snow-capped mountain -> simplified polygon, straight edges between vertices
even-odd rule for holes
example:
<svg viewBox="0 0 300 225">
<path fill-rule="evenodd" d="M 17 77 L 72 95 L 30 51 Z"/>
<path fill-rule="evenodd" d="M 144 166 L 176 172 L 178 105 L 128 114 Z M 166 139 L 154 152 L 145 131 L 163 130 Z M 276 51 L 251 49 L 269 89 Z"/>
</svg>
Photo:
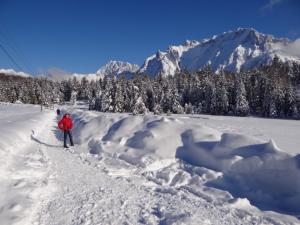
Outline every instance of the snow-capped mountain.
<svg viewBox="0 0 300 225">
<path fill-rule="evenodd" d="M 24 72 L 16 72 L 15 70 L 11 69 L 0 69 L 0 74 L 12 75 L 25 77 L 29 77 L 30 75 Z"/>
<path fill-rule="evenodd" d="M 153 76 L 160 74 L 164 76 L 170 75 L 174 75 L 176 71 L 185 70 L 192 72 L 194 72 L 202 68 L 206 65 L 210 64 L 213 70 L 217 72 L 223 69 L 229 71 L 235 71 L 246 70 L 257 67 L 270 62 L 276 54 L 282 61 L 294 61 L 300 63 L 300 51 L 295 51 L 294 47 L 299 48 L 300 45 L 299 40 L 294 42 L 287 39 L 276 38 L 271 35 L 262 34 L 251 28 L 238 28 L 238 30 L 226 32 L 220 35 L 200 41 L 186 41 L 183 45 L 175 46 L 171 46 L 164 52 L 160 51 L 146 59 L 139 72 Z"/>
<path fill-rule="evenodd" d="M 95 73 L 85 74 L 81 74 L 75 73 L 72 75 L 79 79 L 83 78 L 84 77 L 89 80 L 96 80 L 100 78 L 102 78 L 106 76 L 111 76 L 115 75 L 118 76 L 123 75 L 127 77 L 129 77 L 131 76 L 138 71 L 139 67 L 139 66 L 135 64 L 131 64 L 127 62 L 117 61 L 109 61 L 108 63 L 103 66 Z"/>
<path fill-rule="evenodd" d="M 168 75 L 174 75 L 176 71 L 180 71 L 180 60 L 184 52 L 185 52 L 200 44 L 198 41 L 186 41 L 183 45 L 175 46 L 170 46 L 168 50 L 165 52 L 163 52 L 159 50 L 156 54 L 151 56 L 147 58 L 144 64 L 141 68 L 139 72 L 142 73 L 149 75 L 156 75 L 161 74 Z"/>
<path fill-rule="evenodd" d="M 225 32 L 219 35 L 215 35 L 209 39 L 204 39 L 200 41 L 194 41 L 187 40 L 181 45 L 175 46 L 171 46 L 165 51 L 157 51 L 157 53 L 147 58 L 144 63 L 139 69 L 138 65 L 120 61 L 110 61 L 99 69 L 96 73 L 84 74 L 66 74 L 69 76 L 74 76 L 80 79 L 84 77 L 90 80 L 96 80 L 105 76 L 120 75 L 124 75 L 129 78 L 135 73 L 146 74 L 152 76 L 160 74 L 164 76 L 173 75 L 178 71 L 186 70 L 190 72 L 194 72 L 199 70 L 209 64 L 214 71 L 218 72 L 223 69 L 228 71 L 237 72 L 254 68 L 259 67 L 270 62 L 276 54 L 283 62 L 295 62 L 300 63 L 300 39 L 294 41 L 284 38 L 275 38 L 274 36 L 261 33 L 252 28 L 239 28 L 233 31 Z M 13 74 L 13 75 L 28 76 L 28 74 L 21 72 L 16 72 L 13 70 L 5 70 L 1 69 L 0 73 Z"/>
<path fill-rule="evenodd" d="M 132 74 L 138 71 L 139 67 L 138 65 L 127 63 L 129 62 L 115 61 L 110 61 L 105 65 L 100 68 L 96 73 L 96 75 L 101 76 L 106 76 L 119 75 L 123 75 L 128 76 L 126 75 Z"/>
</svg>

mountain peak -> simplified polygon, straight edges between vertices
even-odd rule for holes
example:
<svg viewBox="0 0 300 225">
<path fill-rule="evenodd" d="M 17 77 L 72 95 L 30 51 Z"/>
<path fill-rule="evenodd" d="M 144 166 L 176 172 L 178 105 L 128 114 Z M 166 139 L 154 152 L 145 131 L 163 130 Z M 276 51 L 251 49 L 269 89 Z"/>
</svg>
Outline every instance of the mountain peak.
<svg viewBox="0 0 300 225">
<path fill-rule="evenodd" d="M 107 76 L 120 75 L 122 74 L 127 75 L 130 73 L 136 73 L 139 68 L 139 66 L 135 64 L 131 64 L 128 62 L 118 61 L 114 60 L 110 60 L 110 61 L 99 69 L 96 73 L 97 75 L 102 76 Z"/>
<path fill-rule="evenodd" d="M 111 60 L 99 69 L 96 73 L 81 75 L 75 74 L 75 76 L 82 77 L 84 76 L 88 78 L 95 79 L 106 76 L 123 75 L 129 77 L 138 72 L 152 76 L 159 75 L 167 76 L 174 75 L 177 71 L 186 70 L 192 73 L 198 71 L 209 64 L 213 71 L 217 72 L 224 70 L 234 72 L 256 68 L 269 63 L 277 55 L 280 60 L 284 62 L 293 62 L 300 63 L 300 55 L 299 51 L 300 45 L 300 40 L 292 41 L 286 38 L 277 38 L 272 35 L 260 33 L 253 28 L 243 28 L 239 28 L 216 35 L 208 39 L 196 40 L 187 40 L 179 45 L 171 45 L 164 51 L 159 50 L 154 54 L 146 59 L 140 69 L 138 65 L 116 60 Z M 0 70 L 0 73 L 11 74 L 26 76 L 26 74 L 13 71 L 13 70 L 8 71 Z"/>
<path fill-rule="evenodd" d="M 239 27 L 234 31 L 241 32 L 252 32 L 259 33 L 257 30 L 251 27 L 247 28 L 243 27 Z"/>
<path fill-rule="evenodd" d="M 258 67 L 264 64 L 268 64 L 274 57 L 276 54 L 283 62 L 291 61 L 300 63 L 300 57 L 296 54 L 291 54 L 289 47 L 292 42 L 285 38 L 276 38 L 272 35 L 260 33 L 253 28 L 238 28 L 234 30 L 215 35 L 209 39 L 205 39 L 198 41 L 185 41 L 183 45 L 171 46 L 164 52 L 159 51 L 157 54 L 146 59 L 144 64 L 139 71 L 148 75 L 156 75 L 160 74 L 165 76 L 172 75 L 183 69 L 192 72 L 197 71 L 209 64 L 213 70 L 217 72 L 222 69 L 233 72 L 238 72 L 242 70 L 247 70 Z"/>
<path fill-rule="evenodd" d="M 199 44 L 199 42 L 195 40 L 186 40 L 184 43 L 185 47 L 186 46 L 192 47 L 195 46 Z"/>
</svg>

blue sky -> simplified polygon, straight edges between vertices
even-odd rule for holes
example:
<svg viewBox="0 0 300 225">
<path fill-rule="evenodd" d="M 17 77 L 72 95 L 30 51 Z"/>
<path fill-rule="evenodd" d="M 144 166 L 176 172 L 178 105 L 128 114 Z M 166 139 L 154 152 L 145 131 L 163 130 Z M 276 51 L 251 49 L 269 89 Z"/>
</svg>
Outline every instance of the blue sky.
<svg viewBox="0 0 300 225">
<path fill-rule="evenodd" d="M 254 0 L 250 1 L 238 0 L 143 0 L 112 0 L 108 1 L 94 0 L 0 0 L 0 48 L 0 68 L 13 68 L 18 70 L 4 52 L 3 47 L 22 69 L 35 74 L 46 71 L 52 68 L 59 68 L 65 71 L 84 73 L 93 72 L 110 60 L 122 60 L 141 65 L 145 58 L 156 52 L 157 49 L 165 50 L 169 45 L 179 44 L 188 39 L 194 39 L 198 40 L 239 27 L 252 27 L 261 32 L 272 34 L 278 37 L 287 37 L 291 39 L 300 38 L 300 0 Z"/>
</svg>

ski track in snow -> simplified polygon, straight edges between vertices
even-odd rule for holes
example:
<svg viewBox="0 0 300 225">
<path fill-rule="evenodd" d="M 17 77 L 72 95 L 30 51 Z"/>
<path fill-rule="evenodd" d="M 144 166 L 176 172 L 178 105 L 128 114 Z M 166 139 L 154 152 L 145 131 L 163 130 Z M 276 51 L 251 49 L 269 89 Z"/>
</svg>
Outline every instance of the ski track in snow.
<svg viewBox="0 0 300 225">
<path fill-rule="evenodd" d="M 61 147 L 60 135 L 56 129 L 57 119 L 52 112 L 47 124 L 41 132 L 32 134 L 32 140 L 30 145 L 14 158 L 10 168 L 7 172 L 7 187 L 2 187 L 0 190 L 4 192 L 7 204 L 0 208 L 1 224 L 66 225 L 113 224 L 211 224 L 299 224 L 295 218 L 271 212 L 263 212 L 252 206 L 243 199 L 234 198 L 227 192 L 201 185 L 201 180 L 218 175 L 202 167 L 195 167 L 176 159 L 164 160 L 158 160 L 143 167 L 139 167 L 113 154 L 91 154 L 93 146 L 77 145 L 73 148 L 66 150 Z M 101 140 L 100 145 L 104 147 L 108 143 Z M 125 143 L 126 139 L 120 141 L 121 145 Z M 186 177 L 190 179 L 188 185 Z"/>
</svg>

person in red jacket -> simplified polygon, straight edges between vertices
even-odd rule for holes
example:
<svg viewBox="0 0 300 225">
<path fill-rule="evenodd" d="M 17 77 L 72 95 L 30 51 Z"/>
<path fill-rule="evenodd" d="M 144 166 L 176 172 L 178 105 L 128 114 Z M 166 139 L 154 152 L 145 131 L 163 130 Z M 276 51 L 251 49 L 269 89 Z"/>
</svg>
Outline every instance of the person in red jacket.
<svg viewBox="0 0 300 225">
<path fill-rule="evenodd" d="M 59 129 L 63 131 L 64 133 L 64 147 L 67 148 L 68 148 L 67 143 L 67 136 L 69 136 L 71 146 L 74 146 L 72 137 L 71 130 L 73 128 L 73 124 L 72 120 L 70 116 L 70 114 L 66 113 L 63 117 L 59 122 L 58 125 Z"/>
</svg>

